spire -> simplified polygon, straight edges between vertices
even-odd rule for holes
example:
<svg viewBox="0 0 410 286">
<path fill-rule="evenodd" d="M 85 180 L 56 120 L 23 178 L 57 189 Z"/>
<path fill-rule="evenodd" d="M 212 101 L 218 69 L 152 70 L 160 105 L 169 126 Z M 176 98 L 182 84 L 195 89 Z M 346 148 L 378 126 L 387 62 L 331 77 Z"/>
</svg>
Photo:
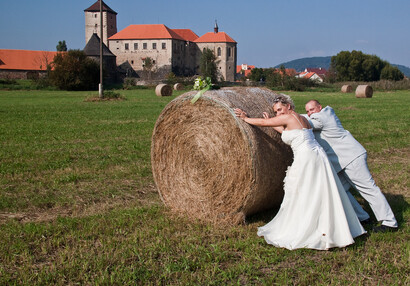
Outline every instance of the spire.
<svg viewBox="0 0 410 286">
<path fill-rule="evenodd" d="M 217 20 L 215 20 L 214 33 L 218 33 L 218 29 Z"/>
</svg>

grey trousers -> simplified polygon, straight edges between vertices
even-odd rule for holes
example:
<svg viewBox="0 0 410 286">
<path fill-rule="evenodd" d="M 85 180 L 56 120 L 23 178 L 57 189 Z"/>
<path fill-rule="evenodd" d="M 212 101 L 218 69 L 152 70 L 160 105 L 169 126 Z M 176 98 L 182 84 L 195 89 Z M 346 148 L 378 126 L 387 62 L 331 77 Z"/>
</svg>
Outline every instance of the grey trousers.
<svg viewBox="0 0 410 286">
<path fill-rule="evenodd" d="M 369 204 L 376 217 L 377 221 L 381 221 L 383 226 L 384 225 L 391 227 L 397 227 L 398 225 L 392 210 L 380 189 L 376 184 L 368 168 L 367 161 L 367 154 L 365 153 L 354 160 L 343 169 L 338 175 L 344 187 L 356 213 L 360 221 L 366 220 L 369 216 L 349 191 L 350 187 L 351 186 L 357 190 L 360 194 Z"/>
</svg>

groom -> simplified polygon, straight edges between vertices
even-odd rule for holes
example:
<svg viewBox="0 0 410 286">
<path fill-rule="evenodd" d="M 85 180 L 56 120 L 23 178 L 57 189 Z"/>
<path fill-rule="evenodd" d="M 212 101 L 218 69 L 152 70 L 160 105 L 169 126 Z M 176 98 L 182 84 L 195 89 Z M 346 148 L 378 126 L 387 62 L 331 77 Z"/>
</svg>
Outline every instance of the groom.
<svg viewBox="0 0 410 286">
<path fill-rule="evenodd" d="M 339 177 L 353 206 L 360 221 L 364 222 L 369 220 L 369 216 L 363 209 L 349 191 L 350 186 L 355 188 L 369 204 L 375 215 L 377 220 L 381 221 L 381 225 L 374 228 L 374 232 L 379 232 L 394 231 L 398 229 L 398 225 L 393 213 L 385 197 L 373 179 L 367 164 L 367 153 L 363 146 L 352 136 L 350 132 L 344 129 L 340 121 L 331 107 L 327 106 L 324 109 L 317 100 L 311 100 L 306 103 L 305 108 L 308 116 L 307 118 L 314 130 L 315 138 L 324 149 L 328 157 Z"/>
</svg>

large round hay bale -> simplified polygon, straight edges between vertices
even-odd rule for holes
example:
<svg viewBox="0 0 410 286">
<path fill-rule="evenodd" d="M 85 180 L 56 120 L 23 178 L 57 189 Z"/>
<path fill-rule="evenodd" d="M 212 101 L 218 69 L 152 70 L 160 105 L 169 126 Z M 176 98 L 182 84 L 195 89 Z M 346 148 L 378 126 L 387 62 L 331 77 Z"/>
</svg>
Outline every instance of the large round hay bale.
<svg viewBox="0 0 410 286">
<path fill-rule="evenodd" d="M 356 89 L 356 93 L 355 94 L 357 98 L 371 98 L 373 94 L 373 90 L 371 86 L 367 85 L 358 85 Z"/>
<path fill-rule="evenodd" d="M 171 86 L 166 84 L 160 84 L 156 86 L 155 92 L 157 96 L 171 96 L 173 91 Z"/>
<path fill-rule="evenodd" d="M 350 93 L 354 90 L 353 89 L 351 85 L 343 85 L 341 88 L 341 92 L 346 93 Z"/>
<path fill-rule="evenodd" d="M 179 90 L 183 90 L 184 89 L 184 85 L 180 83 L 175 83 L 174 86 L 174 90 L 179 91 Z"/>
<path fill-rule="evenodd" d="M 235 116 L 233 109 L 240 108 L 247 112 L 250 117 L 261 117 L 264 111 L 274 114 L 272 109 L 274 93 L 267 89 L 247 87 L 243 88 L 236 87 L 206 91 L 195 104 L 190 103 L 196 91 L 187 92 L 170 102 L 164 109 L 156 122 L 152 137 L 151 154 L 152 169 L 155 182 L 162 200 L 171 210 L 189 217 L 218 223 L 222 222 L 235 223 L 243 222 L 246 216 L 280 205 L 283 197 L 283 181 L 286 170 L 292 160 L 292 153 L 289 147 L 281 141 L 280 134 L 272 128 L 251 126 Z"/>
</svg>

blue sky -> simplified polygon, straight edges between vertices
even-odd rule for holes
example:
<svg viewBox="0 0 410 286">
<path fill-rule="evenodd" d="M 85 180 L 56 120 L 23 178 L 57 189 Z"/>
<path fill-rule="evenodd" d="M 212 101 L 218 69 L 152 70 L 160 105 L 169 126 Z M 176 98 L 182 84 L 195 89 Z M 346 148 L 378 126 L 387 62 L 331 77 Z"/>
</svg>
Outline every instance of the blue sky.
<svg viewBox="0 0 410 286">
<path fill-rule="evenodd" d="M 304 57 L 325 56 L 332 56 L 343 50 L 359 50 L 367 54 L 373 54 L 394 64 L 399 64 L 410 67 L 410 0 L 345 0 L 341 1 L 327 0 L 255 0 L 251 1 L 235 0 L 209 0 L 205 1 L 185 0 L 178 1 L 168 0 L 104 0 L 117 14 L 117 26 L 119 31 L 132 24 L 164 24 L 170 28 L 189 28 L 200 36 L 213 30 L 214 22 L 218 21 L 219 31 L 224 31 L 238 42 L 238 64 L 245 63 L 259 67 L 272 67 L 281 63 Z M 69 49 L 81 49 L 85 47 L 84 10 L 93 4 L 96 0 L 16 0 L 10 1 L 0 0 L 0 49 L 19 49 L 55 51 L 58 41 L 65 40 Z"/>
</svg>

